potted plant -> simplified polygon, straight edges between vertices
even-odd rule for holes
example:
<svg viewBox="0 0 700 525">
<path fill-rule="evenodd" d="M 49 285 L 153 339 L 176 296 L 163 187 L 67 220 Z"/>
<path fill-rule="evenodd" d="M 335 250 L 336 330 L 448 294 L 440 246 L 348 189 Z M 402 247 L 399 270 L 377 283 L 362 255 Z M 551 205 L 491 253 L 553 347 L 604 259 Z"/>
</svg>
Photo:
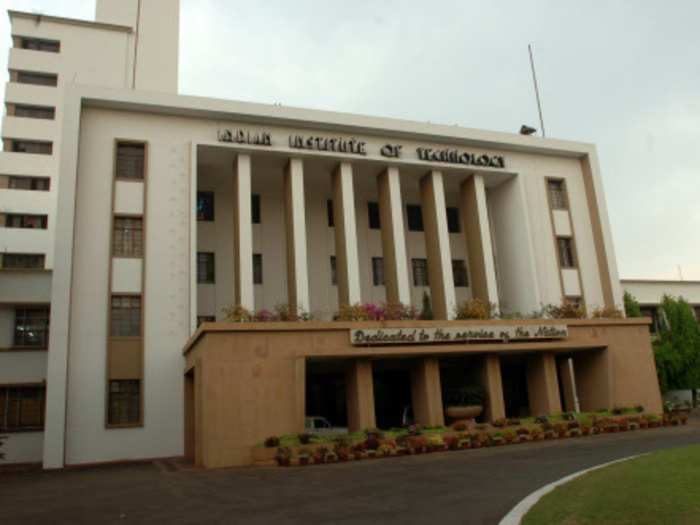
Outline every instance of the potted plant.
<svg viewBox="0 0 700 525">
<path fill-rule="evenodd" d="M 555 428 L 559 438 L 562 439 L 568 437 L 568 429 L 569 429 L 567 421 L 561 421 L 556 423 Z"/>
<path fill-rule="evenodd" d="M 442 451 L 446 450 L 446 446 L 440 434 L 433 434 L 427 439 L 429 451 Z"/>
<path fill-rule="evenodd" d="M 486 392 L 482 385 L 476 384 L 458 388 L 447 389 L 444 393 L 443 396 L 447 416 L 454 420 L 473 420 L 482 413 L 486 400 Z"/>
<path fill-rule="evenodd" d="M 292 453 L 290 447 L 282 446 L 277 449 L 275 459 L 278 463 L 278 465 L 287 467 L 290 465 Z"/>
<path fill-rule="evenodd" d="M 502 432 L 494 432 L 490 437 L 490 442 L 492 446 L 502 446 L 505 442 L 505 440 Z"/>
<path fill-rule="evenodd" d="M 523 427 L 520 427 L 516 429 L 516 433 L 520 439 L 521 441 L 525 441 L 529 439 L 530 437 L 530 432 L 527 428 Z"/>
<path fill-rule="evenodd" d="M 383 457 L 387 457 L 391 456 L 394 449 L 392 446 L 387 443 L 382 443 L 377 450 L 378 455 Z"/>
<path fill-rule="evenodd" d="M 517 442 L 517 436 L 516 432 L 511 429 L 508 429 L 503 432 L 503 438 L 507 444 L 511 444 L 512 443 Z"/>
<path fill-rule="evenodd" d="M 321 464 L 325 462 L 326 456 L 329 452 L 329 448 L 325 446 L 320 446 L 315 450 L 314 457 L 314 463 L 317 464 Z"/>
<path fill-rule="evenodd" d="M 304 466 L 309 465 L 310 461 L 311 453 L 309 448 L 307 447 L 303 447 L 301 448 L 300 448 L 297 455 L 298 459 L 299 465 Z"/>
<path fill-rule="evenodd" d="M 334 463 L 337 461 L 338 457 L 336 453 L 332 451 L 328 451 L 325 455 L 324 459 L 325 463 Z"/>
<path fill-rule="evenodd" d="M 534 441 L 539 441 L 543 439 L 543 433 L 541 429 L 536 427 L 533 427 L 529 432 L 530 438 Z"/>
<path fill-rule="evenodd" d="M 280 445 L 280 441 L 279 437 L 275 436 L 270 436 L 265 439 L 263 443 L 265 447 L 270 448 L 278 447 Z"/>
</svg>

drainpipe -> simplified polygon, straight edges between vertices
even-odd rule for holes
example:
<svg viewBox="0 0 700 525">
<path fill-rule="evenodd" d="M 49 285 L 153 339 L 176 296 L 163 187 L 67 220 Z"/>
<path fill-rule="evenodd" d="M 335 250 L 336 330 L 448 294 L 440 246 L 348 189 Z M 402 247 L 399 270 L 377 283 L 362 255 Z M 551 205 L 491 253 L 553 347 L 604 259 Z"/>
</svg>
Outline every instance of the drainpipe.
<svg viewBox="0 0 700 525">
<path fill-rule="evenodd" d="M 580 409 L 579 398 L 578 399 L 576 384 L 572 358 L 568 358 L 568 366 L 570 377 L 574 402 L 575 413 L 580 413 Z"/>
</svg>

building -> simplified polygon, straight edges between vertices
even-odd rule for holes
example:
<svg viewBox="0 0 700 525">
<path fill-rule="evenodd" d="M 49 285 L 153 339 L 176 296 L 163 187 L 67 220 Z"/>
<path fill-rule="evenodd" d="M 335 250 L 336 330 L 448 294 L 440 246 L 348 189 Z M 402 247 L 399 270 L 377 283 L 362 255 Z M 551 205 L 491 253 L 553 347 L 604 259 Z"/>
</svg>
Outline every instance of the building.
<svg viewBox="0 0 700 525">
<path fill-rule="evenodd" d="M 0 155 L 3 333 L 0 363 L 0 419 L 11 432 L 7 447 L 10 461 L 42 462 L 45 468 L 116 460 L 187 455 L 205 467 L 251 463 L 251 445 L 270 434 L 303 431 L 305 416 L 327 414 L 353 429 L 394 424 L 397 413 L 410 404 L 419 423 L 443 423 L 442 389 L 450 377 L 480 382 L 489 394 L 486 417 L 641 404 L 653 412 L 662 409 L 646 319 L 453 321 L 457 302 L 475 297 L 509 315 L 568 300 L 594 308 L 623 304 L 595 149 L 587 144 L 396 120 L 177 95 L 178 3 L 170 0 L 97 0 L 96 23 L 10 11 L 13 40 L 2 133 L 5 149 Z M 330 321 L 337 306 L 365 302 L 399 302 L 419 307 L 428 292 L 436 321 L 342 323 Z M 222 323 L 224 306 L 239 305 L 251 310 L 273 309 L 280 303 L 315 314 L 316 323 Z"/>
<path fill-rule="evenodd" d="M 700 281 L 668 280 L 634 279 L 621 279 L 621 285 L 624 290 L 630 293 L 639 303 L 642 314 L 653 319 L 650 328 L 653 335 L 658 331 L 659 319 L 658 309 L 665 294 L 676 297 L 683 297 L 693 309 L 698 320 L 700 323 Z"/>
</svg>

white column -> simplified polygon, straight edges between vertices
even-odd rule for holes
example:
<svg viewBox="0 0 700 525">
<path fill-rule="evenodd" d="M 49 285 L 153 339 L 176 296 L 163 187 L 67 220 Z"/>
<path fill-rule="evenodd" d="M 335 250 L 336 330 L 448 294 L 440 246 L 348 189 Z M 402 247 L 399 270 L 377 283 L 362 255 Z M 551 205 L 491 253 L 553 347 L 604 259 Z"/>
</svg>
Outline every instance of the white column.
<svg viewBox="0 0 700 525">
<path fill-rule="evenodd" d="M 433 311 L 435 319 L 449 319 L 454 317 L 456 303 L 449 237 L 447 222 L 442 172 L 433 170 L 422 178 L 420 184 L 422 210 L 431 296 Z"/>
<path fill-rule="evenodd" d="M 347 162 L 341 162 L 333 174 L 333 203 L 335 230 L 336 260 L 338 288 L 338 300 L 340 306 L 361 302 L 359 264 L 358 255 L 352 165 Z"/>
<path fill-rule="evenodd" d="M 249 154 L 238 154 L 234 162 L 234 263 L 235 303 L 252 311 L 254 310 L 253 275 L 252 261 L 253 255 L 252 221 L 251 214 L 251 159 Z"/>
<path fill-rule="evenodd" d="M 286 166 L 284 178 L 287 253 L 288 297 L 288 301 L 291 307 L 297 312 L 310 310 L 309 297 L 305 211 L 303 161 L 299 158 L 291 158 Z"/>
<path fill-rule="evenodd" d="M 383 257 L 384 271 L 386 287 L 386 302 L 400 302 L 406 305 L 411 303 L 409 275 L 408 271 L 400 181 L 398 167 L 390 167 L 378 176 L 378 187 Z"/>
</svg>

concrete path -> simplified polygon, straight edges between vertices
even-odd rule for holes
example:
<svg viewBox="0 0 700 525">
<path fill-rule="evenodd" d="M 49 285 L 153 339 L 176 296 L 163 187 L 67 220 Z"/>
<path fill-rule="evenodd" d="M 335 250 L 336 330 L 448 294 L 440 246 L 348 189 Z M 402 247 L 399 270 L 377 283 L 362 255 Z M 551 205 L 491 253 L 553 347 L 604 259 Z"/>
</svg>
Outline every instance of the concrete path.
<svg viewBox="0 0 700 525">
<path fill-rule="evenodd" d="M 537 488 L 573 472 L 618 458 L 655 450 L 700 443 L 700 420 L 695 415 L 686 427 L 673 427 L 510 446 L 297 468 L 274 467 L 184 471 L 170 468 L 168 463 L 117 465 L 48 472 L 0 473 L 0 520 L 3 524 L 58 523 L 223 523 L 242 524 L 379 523 L 383 524 L 432 523 L 448 524 L 482 523 L 495 524 L 519 501 Z"/>
</svg>

